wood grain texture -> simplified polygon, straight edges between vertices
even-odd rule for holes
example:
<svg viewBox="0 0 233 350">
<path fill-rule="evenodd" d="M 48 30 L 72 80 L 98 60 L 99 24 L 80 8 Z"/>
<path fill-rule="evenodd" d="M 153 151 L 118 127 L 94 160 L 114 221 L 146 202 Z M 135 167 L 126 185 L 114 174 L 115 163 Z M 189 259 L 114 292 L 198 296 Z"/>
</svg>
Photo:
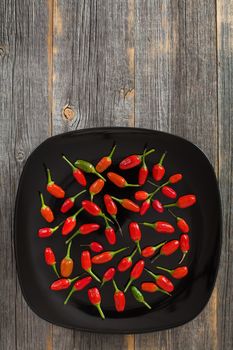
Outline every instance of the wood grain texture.
<svg viewBox="0 0 233 350">
<path fill-rule="evenodd" d="M 233 285 L 231 277 L 233 273 L 233 235 L 232 227 L 233 217 L 232 204 L 233 170 L 232 157 L 233 145 L 232 143 L 233 129 L 232 123 L 233 119 L 233 43 L 233 3 L 225 0 L 217 1 L 217 52 L 218 60 L 217 64 L 218 76 L 218 85 L 219 145 L 219 179 L 222 202 L 223 222 L 223 240 L 221 262 L 218 280 L 218 313 L 217 313 L 219 349 L 231 349 L 233 340 L 233 314 L 232 291 Z"/>
<path fill-rule="evenodd" d="M 137 126 L 152 128 L 170 132 L 187 138 L 200 147 L 207 155 L 217 171 L 218 159 L 218 128 L 217 105 L 216 66 L 216 37 L 215 6 L 213 1 L 200 1 L 196 2 L 190 1 L 138 1 L 137 12 L 136 46 L 139 48 L 136 52 L 136 93 L 135 120 Z M 142 349 L 218 349 L 217 324 L 217 288 L 214 292 L 206 308 L 195 320 L 179 328 L 152 334 L 136 336 L 135 349 Z M 144 32 L 140 29 L 144 27 Z"/>
<path fill-rule="evenodd" d="M 55 134 L 79 128 L 119 125 L 123 126 L 134 125 L 134 67 L 133 34 L 134 23 L 132 1 L 95 1 L 55 0 L 53 4 L 53 54 L 51 71 L 52 75 L 52 133 Z M 109 349 L 130 348 L 134 340 L 133 336 L 99 335 L 66 330 L 53 326 L 53 343 L 54 349 L 68 349 L 73 347 L 79 349 Z"/>
<path fill-rule="evenodd" d="M 95 349 L 170 349 L 230 350 L 233 346 L 232 295 L 232 277 L 233 243 L 231 226 L 232 220 L 232 158 L 233 14 L 232 2 L 224 0 L 62 0 L 1 0 L 0 5 L 0 177 L 1 195 L 0 218 L 1 225 L 0 270 L 1 274 L 0 289 L 3 300 L 0 305 L 0 349 L 45 349 L 50 350 Z M 19 176 L 26 159 L 33 149 L 48 136 L 66 131 L 89 127 L 118 125 L 146 127 L 171 132 L 187 138 L 196 144 L 207 154 L 219 177 L 223 208 L 223 249 L 219 277 L 214 291 L 206 308 L 196 319 L 179 328 L 161 332 L 134 336 L 107 335 L 84 333 L 53 326 L 38 318 L 28 307 L 22 296 L 16 275 L 13 245 L 13 209 Z"/>
<path fill-rule="evenodd" d="M 28 307 L 22 296 L 19 284 L 16 277 L 15 262 L 13 252 L 13 221 L 14 203 L 19 176 L 26 160 L 33 149 L 49 136 L 48 129 L 47 66 L 47 45 L 46 41 L 47 31 L 47 3 L 43 1 L 4 1 L 0 3 L 1 20 L 0 45 L 3 49 L 0 58 L 1 83 L 0 88 L 1 103 L 0 128 L 0 160 L 1 206 L 0 214 L 1 232 L 0 256 L 1 262 L 1 277 L 0 287 L 1 293 L 0 314 L 1 334 L 0 339 L 1 349 L 32 349 L 33 344 L 39 349 L 44 349 L 47 335 L 50 327 L 47 323 L 37 317 Z"/>
</svg>

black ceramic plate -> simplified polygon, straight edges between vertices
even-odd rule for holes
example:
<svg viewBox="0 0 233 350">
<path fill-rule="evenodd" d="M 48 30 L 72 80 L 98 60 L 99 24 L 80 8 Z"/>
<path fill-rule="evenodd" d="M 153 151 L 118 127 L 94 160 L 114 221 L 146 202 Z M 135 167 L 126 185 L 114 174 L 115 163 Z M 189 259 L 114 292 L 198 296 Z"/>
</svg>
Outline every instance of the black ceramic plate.
<svg viewBox="0 0 233 350">
<path fill-rule="evenodd" d="M 76 131 L 52 137 L 41 144 L 30 156 L 24 168 L 19 185 L 15 211 L 15 246 L 18 276 L 24 297 L 31 308 L 38 316 L 57 325 L 96 332 L 115 333 L 134 333 L 161 330 L 181 325 L 194 318 L 205 306 L 212 292 L 218 267 L 221 245 L 221 211 L 219 193 L 215 175 L 212 167 L 205 155 L 195 146 L 187 140 L 162 132 L 133 128 L 100 128 Z M 197 203 L 192 207 L 184 210 L 174 209 L 175 213 L 184 217 L 190 224 L 191 250 L 185 261 L 189 268 L 189 275 L 182 280 L 174 281 L 175 287 L 172 297 L 159 293 L 151 294 L 145 292 L 145 298 L 153 306 L 151 311 L 135 301 L 129 291 L 127 295 L 127 306 L 125 312 L 120 314 L 115 311 L 112 298 L 113 288 L 111 283 L 105 285 L 102 292 L 102 306 L 106 315 L 106 320 L 102 321 L 94 307 L 89 303 L 86 290 L 74 294 L 67 306 L 62 305 L 68 291 L 53 292 L 48 287 L 55 278 L 52 270 L 44 263 L 43 252 L 45 247 L 50 246 L 55 250 L 58 263 L 65 254 L 64 238 L 59 231 L 48 239 L 38 239 L 37 234 L 38 228 L 46 226 L 44 221 L 39 214 L 40 203 L 37 190 L 44 190 L 46 181 L 43 163 L 49 166 L 57 182 L 67 190 L 67 195 L 74 195 L 81 187 L 73 180 L 69 168 L 61 158 L 62 153 L 67 154 L 71 160 L 86 159 L 96 164 L 100 157 L 108 153 L 114 142 L 118 145 L 113 159 L 116 164 L 127 155 L 141 153 L 145 146 L 155 148 L 156 152 L 147 158 L 150 169 L 164 151 L 168 151 L 164 164 L 166 168 L 166 177 L 180 171 L 183 175 L 183 180 L 174 186 L 179 195 L 194 193 L 197 197 Z M 95 240 L 102 242 L 106 249 L 112 249 L 106 242 L 103 232 L 99 231 L 88 236 L 75 239 L 72 248 L 72 255 L 77 262 L 74 275 L 80 272 L 80 245 Z M 133 244 L 128 238 L 127 228 L 129 221 L 139 216 L 120 209 L 119 219 L 129 250 L 133 250 Z M 143 236 L 142 247 L 165 240 L 164 234 L 157 234 L 149 228 L 143 228 Z M 152 209 L 143 217 L 143 221 L 167 220 L 175 225 L 175 220 L 166 212 L 160 215 Z M 167 267 L 176 267 L 182 253 L 178 251 L 170 257 L 162 257 L 157 260 L 157 264 Z M 107 193 L 133 198 L 134 189 L 119 189 L 107 182 L 105 191 Z M 44 191 L 47 203 L 53 207 L 57 216 L 56 223 L 61 221 L 59 210 L 62 200 L 54 199 Z M 123 253 L 110 263 L 93 268 L 100 277 L 107 267 L 114 265 L 125 254 Z M 137 183 L 137 169 L 125 171 L 124 175 L 130 183 Z M 116 280 L 122 289 L 129 276 L 128 272 L 116 275 Z M 96 220 L 82 213 L 79 218 L 79 223 Z M 177 229 L 168 239 L 178 238 L 180 234 Z M 145 272 L 140 280 L 151 280 Z M 92 175 L 88 175 L 89 184 L 96 178 Z M 146 266 L 156 271 L 148 260 Z M 116 248 L 122 246 L 122 242 L 119 238 Z M 152 186 L 148 184 L 144 187 L 150 191 Z M 163 203 L 172 201 L 163 197 Z M 81 204 L 79 199 L 74 210 Z"/>
</svg>

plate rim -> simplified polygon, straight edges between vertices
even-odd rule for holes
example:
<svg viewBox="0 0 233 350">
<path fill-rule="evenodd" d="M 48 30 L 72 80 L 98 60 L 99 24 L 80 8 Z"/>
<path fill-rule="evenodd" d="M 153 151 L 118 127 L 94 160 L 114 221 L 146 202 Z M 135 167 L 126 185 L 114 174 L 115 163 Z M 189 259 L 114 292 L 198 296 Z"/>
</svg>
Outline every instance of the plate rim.
<svg viewBox="0 0 233 350">
<path fill-rule="evenodd" d="M 53 135 L 47 138 L 34 148 L 27 158 L 20 175 L 18 183 L 14 209 L 13 234 L 13 239 L 15 262 L 17 276 L 23 297 L 26 303 L 33 312 L 39 317 L 50 324 L 69 329 L 86 332 L 102 334 L 119 334 L 123 335 L 130 334 L 140 334 L 152 332 L 157 332 L 179 327 L 194 320 L 205 308 L 208 304 L 216 284 L 220 263 L 222 249 L 223 223 L 222 212 L 221 195 L 216 174 L 213 166 L 206 154 L 202 151 L 200 147 L 187 139 L 169 132 L 152 129 L 137 127 L 105 126 L 103 127 L 92 127 L 70 131 Z M 31 158 L 41 146 L 54 139 L 64 136 L 89 133 L 94 132 L 123 131 L 127 131 L 127 130 L 152 133 L 163 135 L 168 135 L 188 143 L 198 151 L 207 162 L 210 169 L 213 175 L 217 197 L 217 202 L 219 213 L 219 232 L 218 251 L 215 256 L 217 263 L 211 288 L 209 288 L 207 296 L 196 312 L 189 317 L 186 318 L 185 321 L 177 322 L 174 324 L 167 324 L 167 326 L 142 328 L 139 330 L 123 330 L 109 329 L 105 330 L 104 327 L 101 329 L 95 329 L 86 327 L 72 326 L 59 322 L 55 322 L 46 317 L 39 312 L 26 295 L 19 267 L 19 259 L 17 245 L 16 223 L 19 195 L 22 184 L 23 176 Z"/>
</svg>

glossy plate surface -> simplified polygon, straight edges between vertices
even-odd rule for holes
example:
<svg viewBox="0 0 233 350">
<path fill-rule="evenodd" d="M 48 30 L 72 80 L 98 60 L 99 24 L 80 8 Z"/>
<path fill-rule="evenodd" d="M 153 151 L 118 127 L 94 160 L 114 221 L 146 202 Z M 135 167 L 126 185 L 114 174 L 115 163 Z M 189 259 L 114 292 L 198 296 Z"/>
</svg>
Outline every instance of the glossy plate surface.
<svg viewBox="0 0 233 350">
<path fill-rule="evenodd" d="M 161 330 L 181 325 L 194 318 L 205 306 L 212 292 L 218 268 L 221 245 L 221 209 L 219 192 L 213 168 L 204 154 L 190 142 L 174 135 L 150 130 L 133 128 L 96 128 L 77 131 L 59 135 L 46 140 L 31 154 L 27 161 L 20 179 L 15 208 L 15 249 L 18 275 L 23 294 L 28 304 L 35 313 L 42 318 L 57 325 L 96 332 L 111 333 L 135 333 Z M 64 257 L 66 249 L 60 230 L 48 239 L 38 239 L 37 232 L 40 227 L 48 226 L 39 214 L 40 204 L 38 191 L 43 190 L 46 201 L 55 210 L 56 218 L 53 226 L 65 217 L 58 213 L 63 200 L 52 198 L 45 190 L 46 179 L 43 163 L 51 169 L 54 178 L 67 192 L 67 197 L 76 193 L 82 189 L 73 179 L 70 169 L 60 156 L 65 153 L 71 160 L 84 159 L 96 164 L 101 157 L 108 154 L 114 142 L 117 146 L 112 169 L 124 175 L 129 183 L 137 183 L 138 168 L 122 172 L 115 165 L 126 156 L 132 154 L 142 154 L 145 145 L 148 149 L 154 147 L 157 151 L 146 159 L 150 169 L 159 159 L 163 152 L 168 151 L 164 163 L 166 170 L 165 180 L 172 174 L 179 172 L 183 173 L 183 181 L 173 186 L 179 195 L 194 193 L 198 198 L 195 206 L 183 210 L 176 208 L 173 211 L 187 220 L 190 225 L 191 250 L 185 261 L 189 269 L 189 275 L 181 281 L 172 280 L 176 286 L 172 298 L 160 293 L 151 294 L 144 293 L 145 299 L 153 306 L 151 311 L 135 301 L 129 291 L 127 295 L 127 305 L 125 313 L 119 314 L 114 309 L 112 283 L 106 284 L 102 291 L 102 304 L 106 317 L 105 321 L 101 320 L 95 308 L 88 303 L 87 290 L 74 294 L 70 302 L 64 307 L 63 302 L 68 291 L 51 292 L 49 286 L 55 279 L 52 269 L 45 264 L 43 256 L 45 246 L 53 247 L 58 263 Z M 147 221 L 167 220 L 175 226 L 175 220 L 168 213 L 158 214 L 152 208 L 141 220 L 138 215 L 119 208 L 119 220 L 123 230 L 125 239 L 124 244 L 118 233 L 118 243 L 113 248 L 107 244 L 102 229 L 88 236 L 80 236 L 73 241 L 72 254 L 76 263 L 74 276 L 81 272 L 80 263 L 80 245 L 96 241 L 101 242 L 107 250 L 116 249 L 124 245 L 129 246 L 128 252 L 131 252 L 134 247 L 128 236 L 128 224 L 130 220 Z M 177 229 L 173 235 L 158 234 L 149 228 L 142 228 L 143 236 L 142 247 L 161 242 L 166 239 L 178 238 L 180 233 Z M 134 189 L 119 189 L 107 181 L 104 192 L 120 197 L 127 197 L 133 199 Z M 170 268 L 176 267 L 182 253 L 178 251 L 170 257 L 160 257 L 155 264 Z M 107 264 L 93 268 L 100 277 L 108 267 L 113 266 L 126 254 L 122 253 Z M 86 214 L 81 214 L 78 220 L 78 226 L 85 222 L 103 222 Z M 122 289 L 129 276 L 129 272 L 115 275 L 117 283 Z M 140 287 L 140 282 L 152 279 L 144 272 L 142 278 L 134 284 Z M 156 197 L 164 203 L 173 202 L 160 194 Z M 148 260 L 145 265 L 155 272 L 159 273 Z M 87 175 L 89 184 L 97 178 L 93 175 Z M 73 213 L 80 206 L 81 198 L 77 200 Z M 153 189 L 152 185 L 147 184 L 143 187 L 149 191 Z M 100 205 L 102 196 L 98 196 L 95 201 Z M 134 261 L 139 259 L 138 254 Z"/>
</svg>

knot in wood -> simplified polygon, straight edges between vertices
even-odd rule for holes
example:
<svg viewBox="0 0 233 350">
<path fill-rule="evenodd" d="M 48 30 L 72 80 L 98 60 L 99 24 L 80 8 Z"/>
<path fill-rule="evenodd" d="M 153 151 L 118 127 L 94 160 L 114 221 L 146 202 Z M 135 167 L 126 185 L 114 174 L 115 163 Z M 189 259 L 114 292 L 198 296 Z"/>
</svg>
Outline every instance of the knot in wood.
<svg viewBox="0 0 233 350">
<path fill-rule="evenodd" d="M 70 121 L 74 119 L 75 115 L 75 111 L 69 106 L 65 106 L 67 107 L 64 107 L 63 112 L 63 114 L 66 120 Z"/>
</svg>

